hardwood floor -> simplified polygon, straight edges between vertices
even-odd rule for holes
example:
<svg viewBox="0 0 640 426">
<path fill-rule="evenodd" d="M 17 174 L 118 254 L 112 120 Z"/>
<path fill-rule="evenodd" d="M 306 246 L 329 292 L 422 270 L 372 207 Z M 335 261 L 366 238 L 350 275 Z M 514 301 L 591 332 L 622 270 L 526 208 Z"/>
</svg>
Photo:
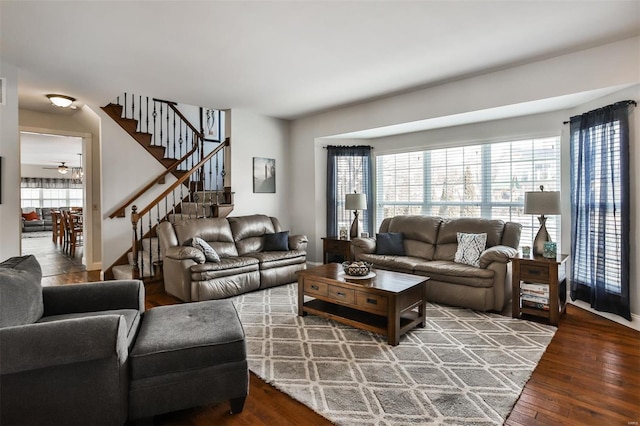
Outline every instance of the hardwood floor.
<svg viewBox="0 0 640 426">
<path fill-rule="evenodd" d="M 29 233 L 23 234 L 22 243 L 22 254 L 34 254 L 41 266 L 43 276 L 46 277 L 85 271 L 86 269 L 82 262 L 83 253 L 81 245 L 77 247 L 74 257 L 63 252 L 62 247 L 53 241 L 51 231 L 43 231 L 45 232 Z"/>
<path fill-rule="evenodd" d="M 566 314 L 561 317 L 558 330 L 505 423 L 510 426 L 529 425 L 607 425 L 638 426 L 640 418 L 640 332 L 615 323 L 572 305 L 568 305 Z M 310 409 L 251 374 L 249 395 L 243 413 L 230 416 L 228 402 L 161 415 L 154 418 L 155 425 L 330 425 L 331 423 Z M 146 308 L 182 302 L 163 291 L 161 283 L 146 284 L 147 297 Z M 99 274 L 92 272 L 77 272 L 71 274 L 43 279 L 43 285 L 57 285 L 99 280 Z"/>
</svg>

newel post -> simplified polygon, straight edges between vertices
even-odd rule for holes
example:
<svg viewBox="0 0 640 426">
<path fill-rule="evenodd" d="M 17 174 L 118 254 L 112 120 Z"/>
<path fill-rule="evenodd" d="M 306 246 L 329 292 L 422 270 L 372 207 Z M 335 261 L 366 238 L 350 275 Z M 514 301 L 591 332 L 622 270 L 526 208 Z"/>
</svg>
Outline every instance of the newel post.
<svg viewBox="0 0 640 426">
<path fill-rule="evenodd" d="M 138 264 L 138 254 L 137 243 L 138 239 L 137 230 L 137 225 L 140 219 L 140 216 L 137 212 L 137 206 L 133 204 L 131 216 L 132 232 L 132 278 L 136 280 L 140 276 Z"/>
</svg>

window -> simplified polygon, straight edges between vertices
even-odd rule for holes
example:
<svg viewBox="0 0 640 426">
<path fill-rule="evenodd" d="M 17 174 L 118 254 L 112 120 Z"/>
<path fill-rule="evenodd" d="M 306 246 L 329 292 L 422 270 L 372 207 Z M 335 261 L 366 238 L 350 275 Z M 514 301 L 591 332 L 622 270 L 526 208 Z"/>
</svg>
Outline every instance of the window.
<svg viewBox="0 0 640 426">
<path fill-rule="evenodd" d="M 617 314 L 630 320 L 629 279 L 630 222 L 629 133 L 628 115 L 632 101 L 624 101 L 571 118 L 571 156 L 572 272 L 571 295 L 573 300 L 579 299 L 590 303 L 594 309 Z"/>
<path fill-rule="evenodd" d="M 525 245 L 531 243 L 539 227 L 537 217 L 523 214 L 524 192 L 538 190 L 540 185 L 544 185 L 545 190 L 558 191 L 560 186 L 560 154 L 559 137 L 544 138 L 438 149 L 424 151 L 381 155 L 376 157 L 377 200 L 376 219 L 378 229 L 384 218 L 405 214 L 421 214 L 448 217 L 484 217 L 517 222 L 523 225 L 521 240 Z M 555 235 L 554 240 L 559 240 L 559 221 L 557 216 L 549 216 L 546 226 L 551 235 Z"/>
<path fill-rule="evenodd" d="M 373 214 L 371 210 L 372 202 L 371 198 L 372 176 L 371 146 L 327 146 L 327 236 L 334 236 L 339 235 L 339 230 L 342 226 L 349 229 L 353 220 L 353 212 L 344 208 L 345 196 L 346 194 L 355 192 L 366 195 L 368 208 L 361 212 L 360 219 L 363 223 L 364 230 L 372 233 L 372 220 Z"/>
<path fill-rule="evenodd" d="M 47 178 L 22 178 L 21 185 L 21 207 L 78 207 L 83 205 L 83 193 L 82 184 L 74 184 L 69 179 Z"/>
</svg>

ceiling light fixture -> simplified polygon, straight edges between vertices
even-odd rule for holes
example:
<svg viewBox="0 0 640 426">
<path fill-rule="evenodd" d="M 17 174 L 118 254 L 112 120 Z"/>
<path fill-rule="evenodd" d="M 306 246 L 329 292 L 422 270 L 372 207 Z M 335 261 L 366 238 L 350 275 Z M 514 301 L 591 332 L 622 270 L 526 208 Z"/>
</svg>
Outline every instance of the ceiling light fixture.
<svg viewBox="0 0 640 426">
<path fill-rule="evenodd" d="M 57 169 L 60 174 L 64 174 L 63 175 L 68 173 L 68 168 L 65 164 L 65 162 L 62 162 L 61 164 Z"/>
<path fill-rule="evenodd" d="M 72 97 L 64 95 L 58 94 L 49 94 L 45 95 L 47 96 L 52 104 L 58 107 L 65 108 L 67 108 L 71 106 L 71 105 L 76 99 Z"/>
</svg>

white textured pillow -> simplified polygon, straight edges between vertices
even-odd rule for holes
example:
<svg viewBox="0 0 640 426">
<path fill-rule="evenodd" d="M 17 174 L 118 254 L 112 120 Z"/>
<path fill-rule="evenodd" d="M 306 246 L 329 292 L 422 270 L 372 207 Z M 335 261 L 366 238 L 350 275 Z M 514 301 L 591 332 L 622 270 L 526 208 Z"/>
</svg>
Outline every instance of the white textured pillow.
<svg viewBox="0 0 640 426">
<path fill-rule="evenodd" d="M 485 250 L 486 246 L 487 234 L 485 233 L 477 234 L 457 233 L 458 246 L 454 258 L 454 262 L 465 264 L 476 267 L 479 267 L 479 261 L 481 253 Z"/>
<path fill-rule="evenodd" d="M 205 241 L 199 237 L 195 237 L 192 241 L 192 246 L 200 250 L 204 253 L 205 257 L 208 262 L 213 262 L 217 263 L 220 262 L 220 257 L 210 245 Z"/>
</svg>

